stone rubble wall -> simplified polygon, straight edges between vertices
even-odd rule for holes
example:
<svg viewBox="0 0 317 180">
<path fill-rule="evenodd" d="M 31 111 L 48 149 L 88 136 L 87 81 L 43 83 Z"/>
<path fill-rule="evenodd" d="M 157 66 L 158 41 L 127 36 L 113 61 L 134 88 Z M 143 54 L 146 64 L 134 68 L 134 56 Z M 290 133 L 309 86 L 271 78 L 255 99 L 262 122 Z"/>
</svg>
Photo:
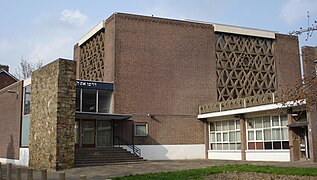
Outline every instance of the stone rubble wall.
<svg viewBox="0 0 317 180">
<path fill-rule="evenodd" d="M 75 138 L 74 128 L 75 118 L 75 114 L 74 110 L 75 104 L 75 66 L 74 61 L 59 59 L 34 72 L 32 76 L 31 110 L 29 156 L 29 166 L 36 169 L 44 169 L 55 170 L 71 168 L 74 164 Z"/>
</svg>

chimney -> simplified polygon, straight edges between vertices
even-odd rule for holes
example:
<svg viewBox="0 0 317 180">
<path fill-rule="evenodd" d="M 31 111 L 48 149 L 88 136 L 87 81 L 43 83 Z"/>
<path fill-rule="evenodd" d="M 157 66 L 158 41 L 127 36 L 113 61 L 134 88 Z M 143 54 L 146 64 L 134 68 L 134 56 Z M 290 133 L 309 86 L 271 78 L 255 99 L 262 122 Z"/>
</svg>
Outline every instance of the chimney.
<svg viewBox="0 0 317 180">
<path fill-rule="evenodd" d="M 5 70 L 3 71 L 9 72 L 9 66 L 8 65 L 4 65 L 0 64 L 0 70 Z"/>
</svg>

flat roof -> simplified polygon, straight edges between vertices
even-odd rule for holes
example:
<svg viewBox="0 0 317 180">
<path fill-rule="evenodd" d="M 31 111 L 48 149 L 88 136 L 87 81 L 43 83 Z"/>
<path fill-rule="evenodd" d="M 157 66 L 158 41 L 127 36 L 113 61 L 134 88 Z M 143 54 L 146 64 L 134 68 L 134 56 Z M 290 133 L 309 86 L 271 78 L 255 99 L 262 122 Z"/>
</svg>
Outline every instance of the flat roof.
<svg viewBox="0 0 317 180">
<path fill-rule="evenodd" d="M 297 106 L 305 105 L 306 103 L 306 99 L 305 101 L 296 103 L 295 101 L 289 101 L 285 103 L 276 103 L 263 105 L 259 105 L 257 106 L 244 108 L 229 110 L 222 111 L 209 113 L 203 114 L 199 114 L 197 118 L 200 119 L 210 118 L 227 116 L 231 115 L 244 114 L 256 112 L 266 111 L 271 110 L 282 108 L 286 108 L 290 106 L 290 105 Z"/>
<path fill-rule="evenodd" d="M 88 119 L 105 120 L 127 120 L 133 117 L 132 116 L 131 114 L 116 114 L 106 113 L 88 112 L 80 112 L 76 111 L 75 113 L 75 117 L 79 119 Z"/>
<path fill-rule="evenodd" d="M 89 31 L 81 38 L 80 38 L 78 42 L 78 46 L 82 45 L 85 42 L 95 34 L 103 28 L 104 28 L 104 20 L 102 21 L 95 26 Z"/>
<path fill-rule="evenodd" d="M 236 26 L 231 25 L 217 24 L 214 23 L 213 25 L 214 27 L 214 31 L 217 32 L 221 32 L 237 34 L 244 35 L 260 37 L 268 38 L 273 39 L 275 39 L 275 32 L 266 30 L 262 30 L 253 28 L 249 28 Z"/>
<path fill-rule="evenodd" d="M 177 21 L 185 21 L 194 23 L 207 24 L 214 26 L 214 31 L 217 32 L 221 32 L 237 34 L 244 35 L 260 37 L 275 39 L 275 31 L 264 30 L 255 28 L 244 27 L 242 26 L 229 25 L 217 23 L 201 21 L 197 20 L 185 19 L 186 20 L 169 18 L 157 17 L 156 16 L 152 18 L 157 18 L 170 20 Z M 89 31 L 81 38 L 80 38 L 78 42 L 78 46 L 82 45 L 84 43 L 89 39 L 95 34 L 105 27 L 104 26 L 106 20 L 103 20 L 95 26 Z M 153 16 L 149 16 L 134 14 L 121 13 L 119 14 L 133 15 L 143 17 L 149 17 L 151 18 Z M 114 14 L 118 14 L 116 11 Z"/>
<path fill-rule="evenodd" d="M 252 36 L 268 38 L 273 39 L 275 39 L 275 33 L 278 33 L 275 31 L 266 30 L 260 29 L 247 27 L 232 25 L 218 23 L 201 21 L 188 19 L 184 19 L 187 21 L 192 22 L 205 24 L 209 24 L 214 26 L 214 31 L 217 32 L 222 32 L 236 34 Z"/>
</svg>

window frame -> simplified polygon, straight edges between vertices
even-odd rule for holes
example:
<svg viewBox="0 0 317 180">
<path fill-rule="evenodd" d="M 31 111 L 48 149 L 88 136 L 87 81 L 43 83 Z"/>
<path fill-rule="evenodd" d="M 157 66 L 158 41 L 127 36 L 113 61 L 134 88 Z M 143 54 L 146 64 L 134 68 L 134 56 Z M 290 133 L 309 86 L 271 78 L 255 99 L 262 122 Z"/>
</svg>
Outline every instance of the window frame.
<svg viewBox="0 0 317 180">
<path fill-rule="evenodd" d="M 286 126 L 287 122 L 287 117 L 285 118 L 286 115 L 263 115 L 261 116 L 257 116 L 251 117 L 246 119 L 246 134 L 247 150 L 258 151 L 268 151 L 272 150 L 279 151 L 284 150 L 288 150 L 290 149 L 285 147 L 288 147 L 283 145 L 288 142 L 289 144 L 288 133 L 288 127 Z M 261 127 L 256 127 L 256 120 L 260 118 L 261 120 Z M 270 125 L 271 126 L 266 126 L 265 121 L 265 117 L 269 117 Z M 270 133 L 270 138 L 268 139 L 265 138 L 265 131 L 269 131 Z M 274 134 L 273 130 L 278 130 L 279 134 L 278 133 L 277 140 L 274 136 Z M 257 132 L 261 132 L 261 138 L 260 140 L 257 136 Z M 273 144 L 280 144 L 279 148 L 275 148 Z M 249 138 L 249 133 L 253 134 L 253 135 L 252 139 Z M 284 138 L 283 131 L 283 130 L 287 132 L 285 137 Z M 276 125 L 276 118 L 278 118 L 278 125 Z M 285 122 L 283 125 L 282 120 L 286 121 L 286 125 Z M 253 124 L 253 127 L 250 126 Z M 272 148 L 267 148 L 267 147 L 271 147 Z M 271 145 L 269 146 L 266 145 Z"/>
<path fill-rule="evenodd" d="M 133 126 L 134 126 L 134 136 L 137 137 L 147 137 L 149 133 L 148 127 L 148 123 L 146 122 L 135 122 Z M 140 126 L 145 126 L 145 134 L 137 134 L 138 130 L 137 132 L 137 127 Z"/>
<path fill-rule="evenodd" d="M 28 148 L 29 146 L 29 141 L 30 123 L 30 117 L 31 99 L 32 88 L 31 84 L 29 84 L 23 87 L 23 97 L 22 110 L 23 110 L 21 118 L 20 133 L 20 147 L 23 148 Z M 28 102 L 30 103 L 27 103 Z"/>
<path fill-rule="evenodd" d="M 24 117 L 25 115 L 29 115 L 30 113 L 30 108 L 31 98 L 31 94 L 32 88 L 31 90 L 31 85 L 28 85 L 24 87 L 23 90 L 23 96 L 24 94 L 23 101 L 23 113 Z M 29 102 L 29 104 L 26 103 Z"/>
<path fill-rule="evenodd" d="M 209 122 L 209 150 L 216 151 L 237 151 L 241 150 L 241 136 L 240 121 L 236 119 L 233 119 L 229 120 L 217 121 Z M 230 129 L 230 121 L 234 121 L 234 129 Z M 230 133 L 234 133 L 234 140 L 230 142 Z M 217 135 L 220 135 L 220 139 L 217 138 Z M 234 145 L 235 148 L 231 148 L 231 145 Z M 224 139 L 224 137 L 225 136 L 228 138 Z M 212 137 L 212 135 L 214 137 L 214 141 Z M 220 123 L 220 129 L 218 128 L 219 126 Z M 237 133 L 239 134 L 237 137 Z M 227 148 L 223 147 L 227 146 Z M 226 127 L 227 125 L 227 128 L 223 128 Z"/>
<path fill-rule="evenodd" d="M 101 113 L 111 113 L 112 104 L 113 92 L 112 90 L 94 89 L 77 88 L 76 91 L 76 102 L 75 104 L 76 112 L 84 112 Z M 93 111 L 84 111 L 84 109 L 86 110 L 87 107 L 84 107 L 86 101 L 83 100 L 84 96 L 83 94 L 89 92 L 94 92 L 94 109 Z M 107 94 L 108 96 L 107 106 L 106 111 L 102 111 L 100 110 L 102 106 L 101 106 L 100 102 L 101 100 L 99 96 Z M 92 99 L 91 97 L 90 99 Z"/>
</svg>

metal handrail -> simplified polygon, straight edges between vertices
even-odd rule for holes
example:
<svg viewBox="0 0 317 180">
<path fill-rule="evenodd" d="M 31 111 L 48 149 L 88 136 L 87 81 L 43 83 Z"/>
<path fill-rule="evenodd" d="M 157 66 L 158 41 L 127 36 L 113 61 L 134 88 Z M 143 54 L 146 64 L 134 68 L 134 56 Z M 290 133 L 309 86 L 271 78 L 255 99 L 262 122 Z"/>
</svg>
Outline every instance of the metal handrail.
<svg viewBox="0 0 317 180">
<path fill-rule="evenodd" d="M 122 145 L 124 145 L 131 149 L 135 155 L 139 156 L 140 158 L 141 156 L 141 149 L 139 148 L 135 145 L 131 143 L 130 143 L 126 140 L 119 136 L 115 136 L 115 140 L 117 140 L 119 147 Z"/>
</svg>

